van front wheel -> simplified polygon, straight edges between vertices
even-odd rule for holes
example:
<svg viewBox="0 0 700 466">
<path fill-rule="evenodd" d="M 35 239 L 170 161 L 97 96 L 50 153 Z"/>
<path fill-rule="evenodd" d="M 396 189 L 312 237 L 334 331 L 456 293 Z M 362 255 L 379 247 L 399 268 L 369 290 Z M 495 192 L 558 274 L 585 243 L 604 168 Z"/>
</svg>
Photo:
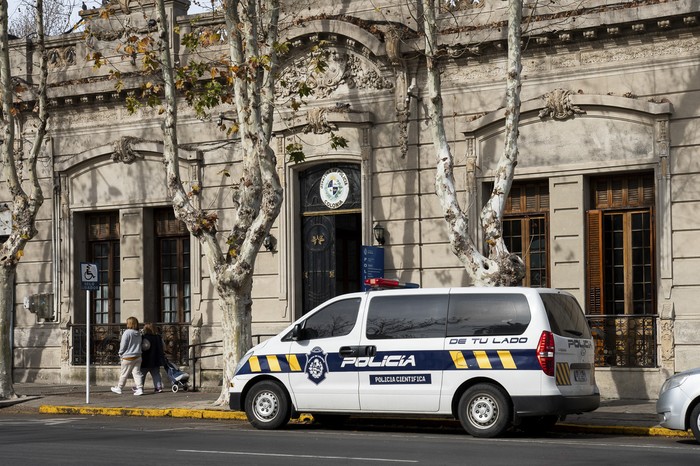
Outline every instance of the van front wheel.
<svg viewBox="0 0 700 466">
<path fill-rule="evenodd" d="M 511 408 L 507 396 L 499 387 L 489 384 L 478 384 L 465 391 L 460 400 L 458 407 L 458 415 L 460 422 L 465 430 L 474 437 L 487 438 L 495 437 L 503 433 L 509 425 L 511 413 Z"/>
<path fill-rule="evenodd" d="M 250 423 L 256 428 L 268 430 L 277 429 L 287 424 L 290 418 L 290 403 L 286 393 L 282 387 L 277 383 L 272 381 L 263 381 L 254 385 L 246 397 L 245 404 L 245 409 L 246 415 Z"/>
</svg>

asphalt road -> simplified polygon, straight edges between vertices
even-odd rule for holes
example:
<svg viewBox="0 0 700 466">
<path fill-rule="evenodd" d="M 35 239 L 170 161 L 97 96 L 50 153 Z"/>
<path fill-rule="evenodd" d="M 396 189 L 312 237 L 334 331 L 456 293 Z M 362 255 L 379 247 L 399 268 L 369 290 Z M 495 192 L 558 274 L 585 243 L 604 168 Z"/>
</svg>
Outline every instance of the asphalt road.
<svg viewBox="0 0 700 466">
<path fill-rule="evenodd" d="M 282 431 L 259 431 L 242 422 L 163 418 L 6 415 L 0 412 L 0 462 L 4 465 L 129 465 L 133 464 L 164 465 L 234 464 L 243 465 L 422 465 L 636 465 L 698 465 L 700 460 L 700 446 L 695 441 L 653 437 L 630 437 L 554 434 L 541 437 L 529 437 L 515 433 L 503 438 L 486 440 L 473 438 L 462 432 L 434 430 L 420 431 L 368 428 L 327 430 L 320 427 L 304 425 L 290 426 Z"/>
</svg>

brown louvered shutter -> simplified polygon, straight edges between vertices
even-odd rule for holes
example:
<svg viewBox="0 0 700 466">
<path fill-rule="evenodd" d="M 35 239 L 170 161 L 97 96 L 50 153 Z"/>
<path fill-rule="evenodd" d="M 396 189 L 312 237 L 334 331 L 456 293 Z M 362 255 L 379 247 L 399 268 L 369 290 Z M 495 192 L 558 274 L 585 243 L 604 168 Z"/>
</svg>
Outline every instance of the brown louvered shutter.
<svg viewBox="0 0 700 466">
<path fill-rule="evenodd" d="M 602 212 L 599 210 L 592 210 L 587 212 L 587 269 L 586 273 L 587 281 L 587 314 L 604 314 L 603 303 L 603 248 L 602 225 Z"/>
</svg>

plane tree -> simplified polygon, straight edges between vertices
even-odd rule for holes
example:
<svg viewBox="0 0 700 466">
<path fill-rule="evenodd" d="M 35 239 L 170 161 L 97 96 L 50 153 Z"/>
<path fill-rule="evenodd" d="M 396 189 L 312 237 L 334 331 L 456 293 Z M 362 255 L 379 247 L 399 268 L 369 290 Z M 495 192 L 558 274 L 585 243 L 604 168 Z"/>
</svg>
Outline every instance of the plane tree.
<svg viewBox="0 0 700 466">
<path fill-rule="evenodd" d="M 0 246 L 0 399 L 16 398 L 13 386 L 11 334 L 12 330 L 12 314 L 14 310 L 14 279 L 18 265 L 28 242 L 37 235 L 36 220 L 38 212 L 44 200 L 37 167 L 47 129 L 48 118 L 47 105 L 47 60 L 44 47 L 43 0 L 36 0 L 35 8 L 36 34 L 32 39 L 35 55 L 39 61 L 36 86 L 14 78 L 11 74 L 9 51 L 8 0 L 0 0 L 0 97 L 1 101 L 0 116 L 0 154 L 4 185 L 2 189 L 7 193 L 11 212 L 11 230 L 7 238 Z M 31 109 L 33 141 L 25 155 L 22 149 L 23 145 L 17 143 L 22 134 L 16 134 L 17 119 L 26 117 L 22 111 L 27 102 L 21 102 L 19 95 L 27 92 L 32 96 Z"/>
</svg>

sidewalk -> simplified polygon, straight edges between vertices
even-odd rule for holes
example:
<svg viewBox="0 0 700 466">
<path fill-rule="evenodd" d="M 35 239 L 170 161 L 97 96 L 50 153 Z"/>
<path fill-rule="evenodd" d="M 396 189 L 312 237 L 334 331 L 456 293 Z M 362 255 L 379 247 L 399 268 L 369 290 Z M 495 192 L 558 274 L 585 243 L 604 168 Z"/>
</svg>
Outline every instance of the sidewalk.
<svg viewBox="0 0 700 466">
<path fill-rule="evenodd" d="M 194 392 L 180 390 L 176 393 L 165 391 L 157 394 L 147 389 L 143 396 L 134 396 L 125 390 L 123 395 L 112 394 L 109 387 L 91 387 L 87 404 L 85 385 L 64 385 L 58 386 L 29 383 L 17 383 L 13 386 L 20 399 L 0 402 L 0 417 L 5 413 L 79 414 L 84 415 L 126 415 L 156 417 L 173 417 L 207 419 L 221 419 L 247 421 L 244 413 L 231 411 L 225 406 L 214 406 L 214 401 L 218 398 L 219 389 L 208 388 Z M 691 438 L 693 433 L 669 430 L 659 426 L 654 401 L 642 400 L 603 400 L 600 408 L 593 412 L 568 416 L 565 421 L 557 424 L 556 431 L 621 435 L 686 437 Z M 301 415 L 300 422 L 311 422 L 312 418 L 307 415 Z"/>
</svg>

